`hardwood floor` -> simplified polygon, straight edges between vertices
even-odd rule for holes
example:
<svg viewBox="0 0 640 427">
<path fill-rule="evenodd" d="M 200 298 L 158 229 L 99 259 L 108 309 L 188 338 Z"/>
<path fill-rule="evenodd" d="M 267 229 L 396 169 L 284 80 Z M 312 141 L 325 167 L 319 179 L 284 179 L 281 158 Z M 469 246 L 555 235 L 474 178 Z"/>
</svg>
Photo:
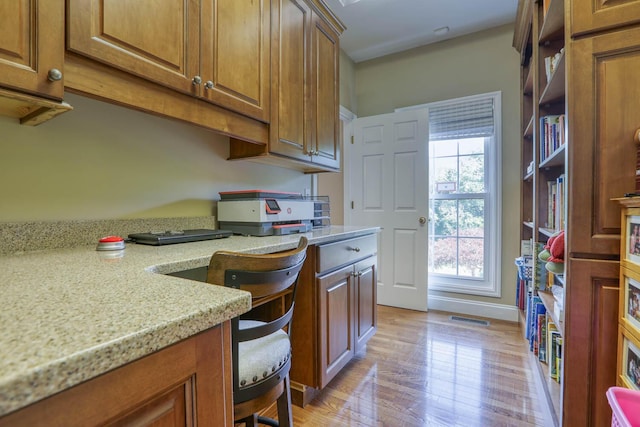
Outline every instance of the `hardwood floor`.
<svg viewBox="0 0 640 427">
<path fill-rule="evenodd" d="M 382 306 L 378 306 L 378 331 L 361 353 L 323 390 L 321 394 L 304 408 L 293 406 L 293 417 L 295 426 L 389 426 L 393 427 L 424 426 L 549 426 L 548 418 L 536 390 L 535 379 L 525 342 L 516 323 L 491 320 L 489 327 L 449 319 L 450 313 L 432 311 L 425 313 Z M 275 416 L 275 411 L 270 410 L 268 415 Z"/>
</svg>

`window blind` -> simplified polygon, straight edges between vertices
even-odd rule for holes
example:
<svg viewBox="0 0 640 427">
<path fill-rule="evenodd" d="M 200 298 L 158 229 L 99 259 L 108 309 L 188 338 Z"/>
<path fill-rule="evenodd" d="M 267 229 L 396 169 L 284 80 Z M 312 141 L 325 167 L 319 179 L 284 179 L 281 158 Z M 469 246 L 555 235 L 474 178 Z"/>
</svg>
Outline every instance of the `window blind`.
<svg viewBox="0 0 640 427">
<path fill-rule="evenodd" d="M 476 137 L 486 137 L 494 135 L 494 106 L 493 98 L 487 98 L 483 99 L 469 100 L 454 103 L 450 103 L 440 106 L 434 106 L 429 108 L 429 136 L 431 140 L 437 140 L 454 139 Z"/>
</svg>

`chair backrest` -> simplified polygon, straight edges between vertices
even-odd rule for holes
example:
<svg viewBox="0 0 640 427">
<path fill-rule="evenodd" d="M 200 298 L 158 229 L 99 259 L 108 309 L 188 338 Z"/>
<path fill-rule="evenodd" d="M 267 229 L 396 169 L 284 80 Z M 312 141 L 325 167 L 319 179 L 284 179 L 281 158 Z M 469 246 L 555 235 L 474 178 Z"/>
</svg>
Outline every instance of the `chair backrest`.
<svg viewBox="0 0 640 427">
<path fill-rule="evenodd" d="M 234 375 L 234 401 L 243 401 L 261 394 L 272 387 L 280 379 L 287 374 L 290 367 L 290 360 L 266 380 L 250 387 L 243 387 L 241 396 L 238 381 L 238 343 L 264 337 L 286 327 L 286 331 L 290 334 L 298 276 L 305 259 L 308 240 L 302 235 L 297 248 L 282 252 L 267 254 L 247 254 L 225 251 L 215 252 L 210 261 L 207 278 L 207 283 L 220 284 L 252 293 L 252 310 L 242 316 L 242 320 L 261 320 L 260 325 L 240 328 L 239 318 L 232 319 L 232 352 Z M 261 309 L 263 303 L 274 299 L 278 294 L 282 294 L 282 305 L 276 310 L 265 311 Z M 269 319 L 264 318 L 265 313 L 269 313 Z"/>
</svg>

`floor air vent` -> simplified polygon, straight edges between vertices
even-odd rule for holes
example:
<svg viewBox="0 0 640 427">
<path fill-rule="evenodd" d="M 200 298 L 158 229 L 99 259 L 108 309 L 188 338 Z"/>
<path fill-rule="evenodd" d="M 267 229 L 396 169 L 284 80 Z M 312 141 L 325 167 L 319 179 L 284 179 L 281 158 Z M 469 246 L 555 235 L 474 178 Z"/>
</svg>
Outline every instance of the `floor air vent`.
<svg viewBox="0 0 640 427">
<path fill-rule="evenodd" d="M 450 315 L 450 320 L 463 322 L 477 325 L 482 326 L 489 326 L 490 322 L 489 321 L 465 317 L 452 315 L 451 317 Z"/>
</svg>

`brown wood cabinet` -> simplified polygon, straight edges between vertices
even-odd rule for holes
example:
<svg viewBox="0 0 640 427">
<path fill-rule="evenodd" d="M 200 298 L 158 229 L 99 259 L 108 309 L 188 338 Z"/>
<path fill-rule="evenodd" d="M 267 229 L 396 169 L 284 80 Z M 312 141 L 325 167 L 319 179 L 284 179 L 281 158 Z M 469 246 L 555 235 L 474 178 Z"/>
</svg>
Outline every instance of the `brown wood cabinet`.
<svg viewBox="0 0 640 427">
<path fill-rule="evenodd" d="M 377 256 L 377 235 L 368 235 L 309 247 L 305 264 L 301 273 L 292 328 L 292 343 L 293 351 L 291 376 L 293 402 L 300 406 L 304 406 L 341 371 L 357 352 L 361 351 L 377 329 Z"/>
<path fill-rule="evenodd" d="M 611 424 L 611 411 L 605 394 L 608 388 L 616 384 L 616 357 L 618 321 L 619 275 L 619 263 L 614 261 L 569 258 L 567 268 L 571 275 L 570 282 L 566 285 L 565 306 L 565 321 L 563 355 L 564 385 L 562 407 L 562 423 L 567 426 L 603 426 Z"/>
<path fill-rule="evenodd" d="M 319 312 L 320 375 L 319 388 L 324 388 L 352 358 L 355 352 L 354 326 L 355 318 L 355 293 L 353 277 L 353 266 L 348 266 L 339 270 L 317 278 L 320 311 Z"/>
<path fill-rule="evenodd" d="M 63 84 L 62 75 L 64 56 L 64 1 L 56 0 L 45 2 L 39 2 L 35 0 L 17 0 L 0 2 L 0 60 L 0 86 L 16 89 L 56 100 L 61 100 L 63 96 Z M 49 80 L 49 72 L 54 80 Z"/>
<path fill-rule="evenodd" d="M 629 24 L 635 24 L 640 23 L 640 1 L 636 0 L 608 0 L 604 1 L 584 0 L 571 0 L 570 17 L 571 21 L 570 25 L 572 37 L 578 36 L 587 33 L 610 29 Z"/>
<path fill-rule="evenodd" d="M 119 1 L 102 2 L 97 0 L 70 0 L 68 4 L 67 49 L 172 89 L 208 100 L 224 107 L 267 122 L 269 111 L 269 2 L 265 0 L 242 2 L 231 0 L 174 0 L 162 2 L 147 0 L 133 2 Z"/>
<path fill-rule="evenodd" d="M 64 27 L 64 0 L 56 0 L 41 2 L 34 0 L 17 0 L 0 2 L 0 114 L 21 119 L 22 124 L 38 124 L 56 115 L 71 109 L 68 105 L 52 101 L 61 101 L 63 97 Z"/>
<path fill-rule="evenodd" d="M 620 244 L 620 204 L 611 200 L 635 190 L 636 150 L 634 135 L 640 124 L 637 112 L 640 107 L 640 77 L 637 72 L 640 62 L 640 27 L 634 27 L 624 31 L 610 32 L 571 41 L 568 60 L 569 71 L 568 88 L 571 122 L 568 131 L 570 141 L 576 141 L 575 149 L 569 151 L 569 160 L 571 167 L 572 193 L 570 207 L 575 214 L 568 216 L 568 226 L 572 229 L 566 247 L 576 256 L 592 258 L 606 256 L 618 259 Z"/>
<path fill-rule="evenodd" d="M 61 427 L 104 425 L 113 426 L 131 425 L 142 426 L 233 426 L 233 414 L 231 383 L 230 328 L 227 322 L 164 349 L 15 412 L 0 418 L 0 426 Z"/>
<path fill-rule="evenodd" d="M 272 46 L 271 117 L 269 145 L 259 146 L 235 139 L 231 141 L 230 159 L 247 159 L 301 170 L 306 172 L 335 171 L 340 169 L 339 76 L 339 36 L 345 28 L 320 0 L 273 0 L 272 5 Z"/>
<path fill-rule="evenodd" d="M 354 267 L 354 274 L 353 278 L 354 282 L 355 294 L 355 353 L 358 353 L 375 333 L 377 329 L 377 257 L 371 257 L 358 263 Z"/>
</svg>

